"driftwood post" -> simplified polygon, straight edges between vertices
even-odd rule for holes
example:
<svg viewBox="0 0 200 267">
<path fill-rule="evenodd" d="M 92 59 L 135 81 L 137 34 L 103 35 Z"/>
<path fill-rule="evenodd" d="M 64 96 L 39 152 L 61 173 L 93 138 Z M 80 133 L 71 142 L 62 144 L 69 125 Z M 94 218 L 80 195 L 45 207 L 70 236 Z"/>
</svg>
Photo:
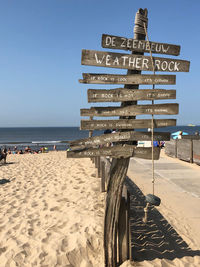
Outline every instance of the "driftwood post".
<svg viewBox="0 0 200 267">
<path fill-rule="evenodd" d="M 117 238 L 118 220 L 121 200 L 123 185 L 127 172 L 129 164 L 130 158 L 125 158 L 123 159 L 113 159 L 111 169 L 113 170 L 110 174 L 110 178 L 107 190 L 106 207 L 105 213 L 104 228 L 104 241 L 105 263 L 105 267 L 117 267 Z M 141 40 L 145 40 L 145 34 L 141 34 L 137 32 L 137 29 L 135 29 L 134 39 Z M 140 85 L 125 85 L 124 88 L 133 89 L 138 89 Z M 135 105 L 138 103 L 135 101 L 133 102 L 123 102 L 121 106 Z M 128 70 L 127 74 L 140 74 L 142 71 L 132 70 Z M 140 9 L 138 12 L 140 14 L 147 17 L 147 10 Z M 142 26 L 138 28 L 143 28 Z M 118 249 L 121 250 L 121 247 Z"/>
</svg>

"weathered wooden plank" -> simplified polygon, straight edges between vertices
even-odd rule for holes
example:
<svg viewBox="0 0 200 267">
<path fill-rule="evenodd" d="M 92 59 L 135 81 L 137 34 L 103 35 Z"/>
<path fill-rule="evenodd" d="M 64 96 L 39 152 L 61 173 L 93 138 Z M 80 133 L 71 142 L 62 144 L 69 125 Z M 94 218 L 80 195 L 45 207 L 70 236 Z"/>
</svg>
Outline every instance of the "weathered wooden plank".
<svg viewBox="0 0 200 267">
<path fill-rule="evenodd" d="M 192 140 L 188 140 L 178 139 L 177 146 L 177 157 L 182 160 L 190 162 L 192 162 L 191 154 L 192 144 Z"/>
<path fill-rule="evenodd" d="M 153 53 L 161 54 L 172 55 L 178 56 L 180 53 L 180 46 L 178 45 L 163 43 L 154 42 L 150 42 L 144 40 L 137 40 L 135 39 L 122 37 L 104 34 L 102 36 L 102 47 L 104 48 L 117 49 L 128 50 L 138 52 L 145 52 L 149 53 L 151 49 L 152 54 Z M 149 43 L 150 43 L 150 46 L 149 47 Z"/>
<path fill-rule="evenodd" d="M 151 140 L 152 133 L 150 132 L 149 132 L 148 132 L 126 131 L 128 132 L 119 132 L 108 134 L 104 134 L 100 136 L 96 136 L 88 138 L 71 141 L 69 141 L 70 147 L 73 148 L 77 146 L 83 146 L 83 148 L 88 148 L 92 146 L 95 146 L 104 145 L 108 143 L 118 142 L 127 141 L 139 141 L 137 140 L 146 141 Z M 166 132 L 155 132 L 154 135 L 154 140 L 157 141 L 166 141 L 170 140 L 170 133 Z"/>
<path fill-rule="evenodd" d="M 175 99 L 176 97 L 176 90 L 155 89 L 142 89 L 138 90 L 121 88 L 118 88 L 114 89 L 107 90 L 99 89 L 88 89 L 87 93 L 88 95 L 88 101 L 89 103 L 94 102 L 119 102 L 125 101 L 146 100 L 167 99 Z"/>
<path fill-rule="evenodd" d="M 92 157 L 105 156 L 109 156 L 113 158 L 121 158 L 136 157 L 146 159 L 152 159 L 152 148 L 150 147 L 138 147 L 131 145 L 116 145 L 112 147 L 94 148 L 92 148 L 80 150 L 72 151 L 67 151 L 67 158 L 83 158 Z M 160 152 L 160 148 L 155 147 L 154 150 L 154 160 L 158 160 L 159 158 Z"/>
<path fill-rule="evenodd" d="M 193 162 L 199 165 L 200 165 L 200 140 L 193 140 Z"/>
<path fill-rule="evenodd" d="M 176 82 L 176 75 L 150 75 L 152 74 L 146 75 L 137 74 L 131 75 L 127 75 L 107 74 L 101 74 L 83 73 L 83 79 L 78 80 L 80 83 L 97 84 L 131 84 L 129 85 L 136 84 L 142 84 L 146 85 L 153 84 L 160 84 L 164 85 L 175 84 Z"/>
<path fill-rule="evenodd" d="M 185 139 L 196 140 L 200 140 L 200 135 L 182 135 L 181 139 Z"/>
<path fill-rule="evenodd" d="M 150 56 L 124 54 L 118 53 L 108 52 L 92 50 L 82 50 L 82 55 L 81 64 L 84 65 L 103 67 L 114 68 L 126 69 L 146 71 L 156 71 L 179 72 L 189 72 L 190 62 L 185 60 L 174 59 L 158 57 L 153 57 L 154 70 L 152 64 L 152 60 Z"/>
<path fill-rule="evenodd" d="M 94 121 L 86 120 L 81 120 L 81 124 L 80 129 L 83 130 L 97 130 L 116 129 L 136 129 L 151 128 L 152 126 L 152 121 L 149 119 L 120 119 L 118 120 L 92 120 Z M 170 126 L 176 126 L 176 119 L 155 119 L 154 122 L 154 128 L 158 128 Z"/>
<path fill-rule="evenodd" d="M 168 156 L 175 157 L 176 159 L 177 155 L 177 140 L 172 139 L 169 141 L 165 142 L 165 152 Z"/>
<path fill-rule="evenodd" d="M 178 114 L 178 109 L 179 105 L 175 103 L 171 103 L 169 104 L 164 104 L 144 105 L 134 105 L 123 107 L 92 107 L 89 109 L 81 109 L 81 116 L 100 116 L 104 117 L 123 116 L 132 116 L 144 114 L 168 115 Z"/>
<path fill-rule="evenodd" d="M 113 159 L 110 172 L 110 177 L 107 190 L 106 201 L 105 213 L 104 224 L 104 239 L 105 263 L 104 267 L 116 267 L 117 265 L 116 261 L 117 255 L 115 248 L 117 244 L 117 225 L 121 200 L 121 197 L 124 180 L 127 174 L 128 164 L 129 166 L 130 157 L 125 159 Z"/>
</svg>

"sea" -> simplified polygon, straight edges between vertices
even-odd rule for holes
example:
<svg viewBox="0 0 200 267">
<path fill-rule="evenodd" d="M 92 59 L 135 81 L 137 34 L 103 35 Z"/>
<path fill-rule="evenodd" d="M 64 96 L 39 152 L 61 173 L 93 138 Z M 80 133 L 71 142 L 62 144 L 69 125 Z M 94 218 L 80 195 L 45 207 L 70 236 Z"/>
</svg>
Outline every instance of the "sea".
<svg viewBox="0 0 200 267">
<path fill-rule="evenodd" d="M 46 147 L 49 150 L 53 150 L 54 145 L 56 145 L 57 150 L 66 150 L 69 146 L 68 141 L 85 138 L 89 137 L 89 131 L 84 131 L 79 129 L 79 127 L 12 127 L 7 128 L 0 128 L 0 146 L 1 148 L 5 147 L 10 148 L 12 151 L 16 145 L 18 150 L 22 149 L 23 151 L 26 146 L 30 146 L 32 150 L 38 150 L 42 147 Z M 178 126 L 159 128 L 155 129 L 155 131 L 164 132 L 168 132 L 173 133 L 180 130 L 185 132 L 189 134 L 195 134 L 196 130 L 200 132 L 200 125 L 198 126 Z M 103 131 L 94 131 L 94 135 L 99 135 L 103 134 Z M 147 129 L 137 129 L 137 131 L 147 131 Z"/>
</svg>

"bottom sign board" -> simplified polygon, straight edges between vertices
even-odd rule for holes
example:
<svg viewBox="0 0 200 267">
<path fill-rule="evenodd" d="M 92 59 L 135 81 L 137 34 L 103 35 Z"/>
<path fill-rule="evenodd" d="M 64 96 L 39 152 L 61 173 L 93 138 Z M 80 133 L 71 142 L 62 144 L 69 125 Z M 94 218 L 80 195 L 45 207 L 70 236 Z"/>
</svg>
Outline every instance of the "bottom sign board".
<svg viewBox="0 0 200 267">
<path fill-rule="evenodd" d="M 152 128 L 152 121 L 151 119 L 120 119 L 118 120 L 81 120 L 81 124 L 80 129 L 83 130 L 97 130 L 116 129 L 135 129 Z M 153 121 L 154 123 L 154 128 L 158 128 L 172 126 L 176 126 L 176 119 L 156 119 Z"/>
<path fill-rule="evenodd" d="M 115 145 L 111 147 L 96 148 L 92 148 L 79 150 L 73 151 L 67 151 L 67 158 L 82 158 L 104 156 L 108 156 L 114 158 L 121 158 L 136 157 L 146 159 L 152 159 L 152 148 L 150 147 L 138 147 L 131 145 Z M 154 147 L 153 160 L 158 160 L 160 156 L 160 148 L 156 147 Z"/>
</svg>

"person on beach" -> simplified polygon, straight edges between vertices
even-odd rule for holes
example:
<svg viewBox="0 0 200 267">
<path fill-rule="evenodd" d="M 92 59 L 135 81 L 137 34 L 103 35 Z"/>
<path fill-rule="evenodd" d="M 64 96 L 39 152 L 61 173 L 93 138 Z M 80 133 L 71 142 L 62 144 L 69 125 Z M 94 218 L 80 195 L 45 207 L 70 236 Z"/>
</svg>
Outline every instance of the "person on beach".
<svg viewBox="0 0 200 267">
<path fill-rule="evenodd" d="M 55 144 L 53 148 L 55 152 L 56 150 L 57 152 L 57 148 Z"/>
<path fill-rule="evenodd" d="M 183 132 L 181 131 L 180 130 L 178 137 L 178 139 L 182 139 Z"/>
<path fill-rule="evenodd" d="M 7 150 L 7 149 L 5 146 L 2 151 L 0 148 L 0 161 L 3 160 L 4 160 L 4 164 L 6 164 Z"/>
</svg>

